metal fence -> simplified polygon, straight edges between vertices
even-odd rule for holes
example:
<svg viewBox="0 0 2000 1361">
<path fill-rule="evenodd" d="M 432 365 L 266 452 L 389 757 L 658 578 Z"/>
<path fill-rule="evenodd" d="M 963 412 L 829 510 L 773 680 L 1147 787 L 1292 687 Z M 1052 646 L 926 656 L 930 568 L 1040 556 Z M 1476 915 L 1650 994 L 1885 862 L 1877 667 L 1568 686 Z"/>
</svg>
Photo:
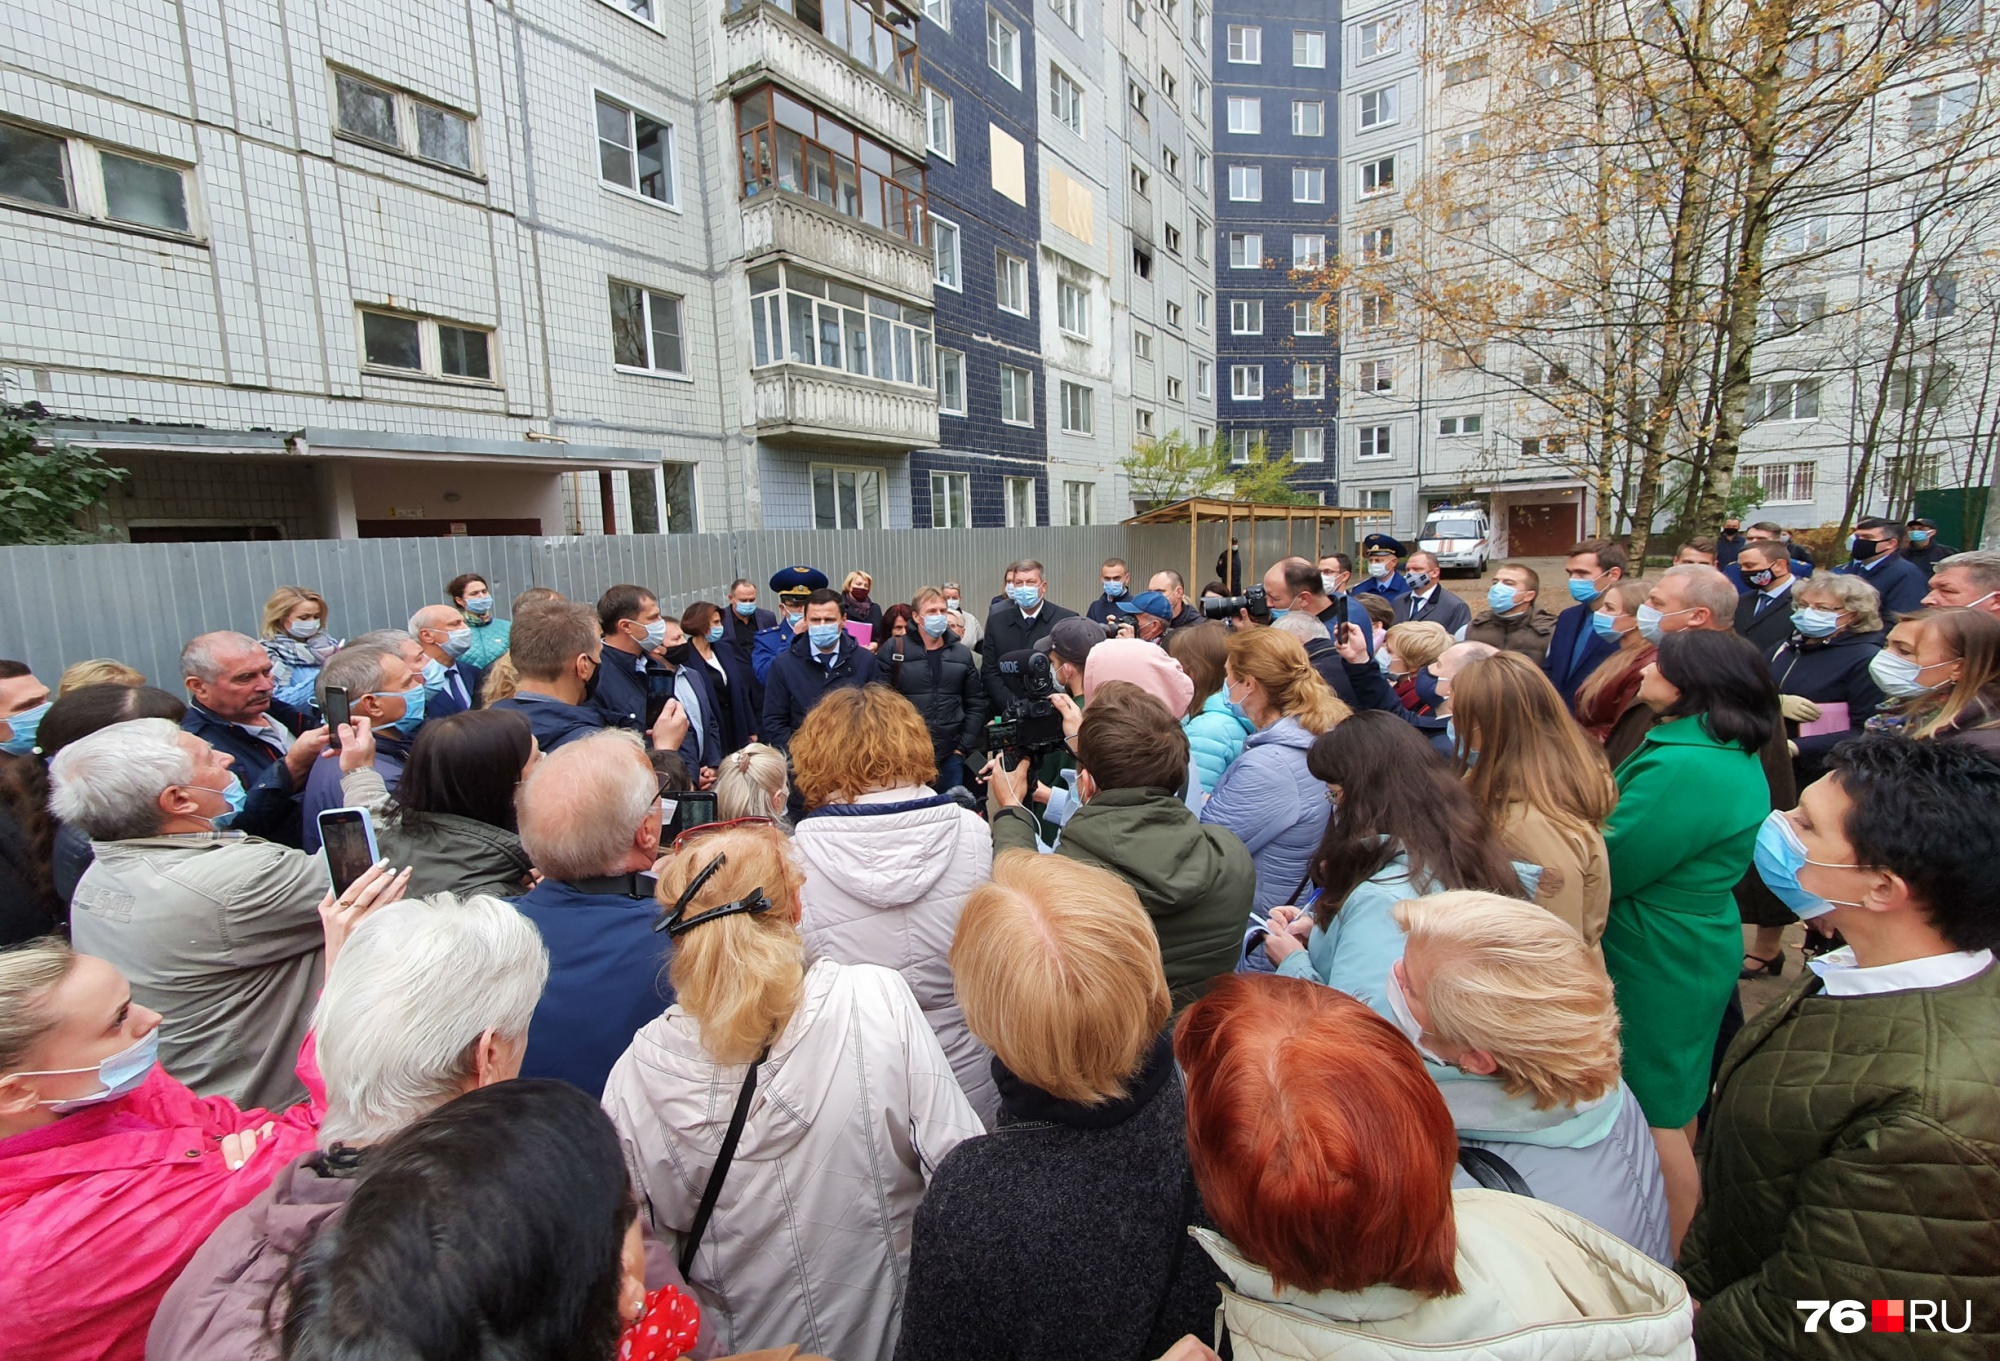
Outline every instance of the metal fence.
<svg viewBox="0 0 2000 1361">
<path fill-rule="evenodd" d="M 0 656 L 26 662 L 51 685 L 64 666 L 90 657 L 112 657 L 138 668 L 163 688 L 179 693 L 178 653 L 187 638 L 218 628 L 256 634 L 264 601 L 276 586 L 304 585 L 327 598 L 332 629 L 343 638 L 381 627 L 403 627 L 418 607 L 443 600 L 443 584 L 463 571 L 483 573 L 504 608 L 516 593 L 533 586 L 551 587 L 574 599 L 593 600 L 610 585 L 630 581 L 650 587 L 673 614 L 698 599 L 721 601 L 731 580 L 746 576 L 764 586 L 772 572 L 791 563 L 817 566 L 837 585 L 848 570 L 865 568 L 875 579 L 875 597 L 886 604 L 947 580 L 960 581 L 968 604 L 980 610 L 999 589 L 1006 563 L 1025 556 L 1046 564 L 1055 601 L 1080 610 L 1095 594 L 1103 559 L 1124 557 L 1141 584 L 1155 570 L 1198 568 L 1190 593 L 1208 579 L 1223 545 L 1224 529 L 1206 524 L 1192 541 L 1187 527 L 1119 525 L 1081 528 L 823 532 L 772 530 L 685 536 L 426 538 L 0 548 Z M 1246 577 L 1259 572 L 1288 550 L 1284 526 L 1269 526 L 1243 545 Z M 1314 547 L 1301 541 L 1292 546 L 1310 557 Z"/>
</svg>

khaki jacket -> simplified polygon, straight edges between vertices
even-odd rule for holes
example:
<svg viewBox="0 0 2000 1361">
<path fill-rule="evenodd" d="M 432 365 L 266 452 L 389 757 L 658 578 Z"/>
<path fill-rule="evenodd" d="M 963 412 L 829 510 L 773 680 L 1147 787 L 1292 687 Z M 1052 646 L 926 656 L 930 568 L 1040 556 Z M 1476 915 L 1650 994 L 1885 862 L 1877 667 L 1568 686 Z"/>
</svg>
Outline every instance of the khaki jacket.
<svg viewBox="0 0 2000 1361">
<path fill-rule="evenodd" d="M 1587 943 L 1595 946 L 1603 934 L 1612 892 L 1604 837 L 1597 829 L 1583 831 L 1552 821 L 1522 802 L 1513 802 L 1493 812 L 1493 829 L 1508 848 L 1512 859 L 1541 866 L 1544 870 L 1535 901 L 1579 930 Z"/>
</svg>

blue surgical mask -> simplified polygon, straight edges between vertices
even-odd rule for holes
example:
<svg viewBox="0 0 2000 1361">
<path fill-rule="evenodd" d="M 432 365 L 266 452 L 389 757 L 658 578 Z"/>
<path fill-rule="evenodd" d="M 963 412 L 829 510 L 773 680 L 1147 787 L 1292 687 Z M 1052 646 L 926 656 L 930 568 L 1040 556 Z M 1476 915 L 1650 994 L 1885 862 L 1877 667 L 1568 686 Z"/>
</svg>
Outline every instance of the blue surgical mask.
<svg viewBox="0 0 2000 1361">
<path fill-rule="evenodd" d="M 1661 626 L 1663 619 L 1691 612 L 1691 609 L 1668 612 L 1662 612 L 1648 603 L 1642 603 L 1635 612 L 1638 630 L 1648 643 L 1658 645 L 1665 634 Z"/>
<path fill-rule="evenodd" d="M 1590 617 L 1593 631 L 1599 637 L 1608 641 L 1616 641 L 1619 635 L 1616 626 L 1616 615 L 1603 611 L 1593 611 Z"/>
<path fill-rule="evenodd" d="M 1578 603 L 1589 604 L 1595 601 L 1602 593 L 1593 578 L 1570 578 L 1567 584 L 1570 597 Z"/>
<path fill-rule="evenodd" d="M 1511 612 L 1516 606 L 1518 594 L 1513 586 L 1497 582 L 1487 591 L 1487 601 L 1490 609 L 1496 614 L 1505 614 Z"/>
<path fill-rule="evenodd" d="M 247 798 L 247 792 L 239 777 L 232 770 L 228 777 L 228 784 L 218 790 L 205 786 L 192 786 L 220 794 L 225 798 L 227 806 L 224 811 L 208 819 L 212 830 L 221 831 L 230 826 L 243 811 Z"/>
<path fill-rule="evenodd" d="M 1410 1007 L 1394 967 L 1388 971 L 1385 990 L 1393 1024 L 1404 1034 L 1427 1062 L 1443 1067 L 1452 1066 L 1423 1046 L 1424 1031 Z"/>
<path fill-rule="evenodd" d="M 1927 530 L 1913 530 L 1909 530 L 1909 539 L 1912 545 L 1919 548 L 1928 546 L 1934 536 L 1932 532 Z"/>
<path fill-rule="evenodd" d="M 421 670 L 424 688 L 430 692 L 444 689 L 447 677 L 447 670 L 443 664 L 432 658 L 426 657 Z"/>
<path fill-rule="evenodd" d="M 733 608 L 736 614 L 744 618 L 753 618 L 758 607 L 754 599 L 749 601 L 739 601 L 733 602 Z"/>
<path fill-rule="evenodd" d="M 1285 616 L 1290 613 L 1290 608 L 1270 608 L 1270 618 L 1274 621 Z"/>
<path fill-rule="evenodd" d="M 1811 861 L 1795 827 L 1783 812 L 1773 811 L 1764 822 L 1755 841 L 1753 863 L 1763 881 L 1775 896 L 1802 919 L 1812 919 L 1826 914 L 1836 906 L 1860 906 L 1856 903 L 1825 899 L 1803 888 L 1797 877 L 1800 870 L 1807 865 L 1832 869 L 1851 869 L 1863 867 Z"/>
<path fill-rule="evenodd" d="M 639 640 L 642 650 L 650 653 L 658 650 L 664 644 L 666 633 L 666 622 L 663 617 L 646 626 L 644 637 Z"/>
<path fill-rule="evenodd" d="M 321 622 L 316 619 L 293 621 L 286 626 L 287 633 L 296 640 L 305 641 L 317 636 L 321 630 Z"/>
<path fill-rule="evenodd" d="M 711 626 L 707 633 L 707 639 L 711 644 L 722 640 L 725 635 L 725 625 L 718 621 Z"/>
<path fill-rule="evenodd" d="M 834 647 L 842 631 L 842 625 L 838 623 L 809 624 L 808 633 L 812 647 L 819 651 L 825 651 Z"/>
<path fill-rule="evenodd" d="M 0 744 L 0 750 L 14 756 L 26 756 L 34 751 L 38 735 L 39 724 L 52 706 L 52 700 L 46 700 L 35 707 L 22 711 L 3 720 L 11 728 L 11 736 Z"/>
<path fill-rule="evenodd" d="M 372 692 L 371 697 L 383 699 L 400 697 L 405 703 L 405 714 L 393 723 L 382 725 L 382 730 L 394 730 L 405 738 L 413 736 L 424 720 L 426 709 L 426 689 L 421 684 L 403 692 Z"/>
<path fill-rule="evenodd" d="M 1124 582 L 1112 580 L 1101 581 L 1103 596 L 1114 600 L 1123 597 L 1126 593 L 1126 586 Z"/>
<path fill-rule="evenodd" d="M 39 1102 L 58 1116 L 116 1099 L 135 1090 L 144 1083 L 158 1059 L 160 1029 L 156 1026 L 152 1031 L 123 1050 L 102 1060 L 91 1068 L 18 1072 L 11 1076 L 52 1076 L 95 1071 L 103 1089 L 86 1096 L 64 1100 Z"/>
<path fill-rule="evenodd" d="M 1920 666 L 1915 660 L 1884 650 L 1876 654 L 1869 664 L 1869 675 L 1884 695 L 1892 699 L 1909 699 L 1932 693 L 1944 683 L 1926 684 L 1920 680 L 1923 671 L 1951 664 L 1935 663 L 1930 667 Z"/>
<path fill-rule="evenodd" d="M 454 661 L 463 657 L 471 649 L 473 641 L 473 632 L 470 624 L 448 631 L 446 638 L 440 646 Z"/>
<path fill-rule="evenodd" d="M 936 613 L 927 613 L 922 616 L 922 626 L 925 633 L 932 637 L 943 637 L 948 630 L 950 625 L 949 615 L 941 612 Z"/>
<path fill-rule="evenodd" d="M 1793 611 L 1791 616 L 1795 631 L 1808 638 L 1823 638 L 1831 635 L 1838 629 L 1838 612 L 1815 608 L 1801 608 Z"/>
<path fill-rule="evenodd" d="M 1039 586 L 1017 584 L 1008 590 L 1009 599 L 1024 611 L 1032 611 L 1039 607 L 1041 600 L 1041 591 Z"/>
<path fill-rule="evenodd" d="M 1380 670 L 1385 676 L 1393 673 L 1393 664 L 1389 654 L 1385 648 L 1379 648 L 1374 655 L 1374 659 Z"/>
<path fill-rule="evenodd" d="M 490 597 L 470 598 L 465 600 L 463 607 L 465 614 L 474 617 L 475 621 L 482 622 L 489 620 L 493 612 L 494 600 Z"/>
</svg>

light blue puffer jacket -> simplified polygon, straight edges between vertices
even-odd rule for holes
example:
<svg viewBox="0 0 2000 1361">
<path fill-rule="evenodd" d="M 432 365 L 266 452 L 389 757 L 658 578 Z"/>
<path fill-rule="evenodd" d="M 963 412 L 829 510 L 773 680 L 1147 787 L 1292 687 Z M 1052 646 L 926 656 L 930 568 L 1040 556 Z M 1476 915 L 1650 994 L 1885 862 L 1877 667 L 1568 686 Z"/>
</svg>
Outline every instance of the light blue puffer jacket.
<svg viewBox="0 0 2000 1361">
<path fill-rule="evenodd" d="M 1216 790 L 1224 772 L 1243 752 L 1247 738 L 1256 730 L 1251 724 L 1231 711 L 1226 691 L 1218 690 L 1207 698 L 1199 712 L 1181 721 L 1204 791 Z"/>
<path fill-rule="evenodd" d="M 1287 901 L 1302 879 L 1331 812 L 1323 786 L 1307 769 L 1307 753 L 1316 737 L 1289 715 L 1247 737 L 1242 754 L 1224 771 L 1200 814 L 1201 822 L 1224 826 L 1235 833 L 1251 852 L 1256 868 L 1255 911 L 1261 914 L 1273 906 Z"/>
</svg>

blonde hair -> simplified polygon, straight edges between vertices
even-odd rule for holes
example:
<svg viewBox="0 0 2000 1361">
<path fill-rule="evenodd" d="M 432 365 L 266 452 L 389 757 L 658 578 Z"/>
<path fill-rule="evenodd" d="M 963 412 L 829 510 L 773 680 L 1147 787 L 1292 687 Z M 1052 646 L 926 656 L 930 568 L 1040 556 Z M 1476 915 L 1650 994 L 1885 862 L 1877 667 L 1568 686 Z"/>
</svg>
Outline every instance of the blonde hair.
<svg viewBox="0 0 2000 1361">
<path fill-rule="evenodd" d="M 844 578 L 841 589 L 843 593 L 851 590 L 858 581 L 866 581 L 872 592 L 873 580 L 872 575 L 862 570 L 857 569 L 849 572 Z"/>
<path fill-rule="evenodd" d="M 743 826 L 701 834 L 667 857 L 658 876 L 657 898 L 669 909 L 692 881 L 719 855 L 724 861 L 686 908 L 686 919 L 739 900 L 760 888 L 773 905 L 761 913 L 740 913 L 701 924 L 678 938 L 668 973 L 680 1007 L 698 1023 L 702 1046 L 718 1064 L 749 1063 L 784 1031 L 802 1001 L 807 958 L 796 924 L 803 878 L 784 836 L 773 826 Z"/>
<path fill-rule="evenodd" d="M 1943 690 L 1919 695 L 1886 707 L 1891 714 L 1909 720 L 1904 734 L 1917 740 L 1951 734 L 1965 717 L 1985 718 L 1985 706 L 1993 700 L 1992 690 L 2000 681 L 2000 621 L 1983 610 L 1960 608 L 1931 608 L 1909 612 L 1897 618 L 1897 627 L 1910 624 L 1921 631 L 1934 631 L 1960 664 L 1958 676 Z"/>
<path fill-rule="evenodd" d="M 77 958 L 70 945 L 60 937 L 48 936 L 0 952 L 0 1072 L 12 1071 L 61 1021 L 47 1005 L 48 994 L 68 976 Z"/>
<path fill-rule="evenodd" d="M 775 816 L 774 805 L 781 805 L 786 797 L 788 768 L 784 754 L 765 744 L 752 743 L 725 757 L 716 780 L 717 817 L 724 821 L 753 816 Z"/>
<path fill-rule="evenodd" d="M 63 671 L 56 688 L 56 698 L 86 686 L 104 684 L 133 688 L 144 686 L 147 679 L 143 673 L 114 659 L 98 658 L 75 663 Z"/>
<path fill-rule="evenodd" d="M 851 799 L 867 792 L 931 783 L 938 775 L 933 740 L 913 704 L 901 694 L 878 684 L 838 689 L 824 695 L 805 717 L 789 743 L 794 785 L 808 808 L 818 808 L 839 798 Z"/>
<path fill-rule="evenodd" d="M 1537 1110 L 1591 1102 L 1613 1090 L 1620 1080 L 1619 1022 L 1612 986 L 1600 960 L 1573 926 L 1533 904 L 1482 891 L 1455 891 L 1400 902 L 1393 911 L 1406 933 L 1405 958 L 1421 964 L 1421 999 L 1429 1017 L 1428 1032 L 1446 1043 L 1486 1050 L 1495 1060 L 1498 1078 L 1510 1096 L 1532 1095 Z"/>
<path fill-rule="evenodd" d="M 1441 625 L 1432 621 L 1407 621 L 1390 627 L 1385 636 L 1385 644 L 1392 649 L 1408 670 L 1413 672 L 1434 663 L 1454 641 L 1452 634 Z"/>
<path fill-rule="evenodd" d="M 314 591 L 298 586 L 282 586 L 275 589 L 264 604 L 261 622 L 261 636 L 267 638 L 283 635 L 286 618 L 301 604 L 312 603 L 319 607 L 322 630 L 330 629 L 330 617 L 324 598 Z"/>
<path fill-rule="evenodd" d="M 1793 600 L 1799 600 L 1808 594 L 1835 602 L 1836 610 L 1849 612 L 1854 616 L 1847 632 L 1856 635 L 1878 632 L 1883 626 L 1880 607 L 1880 594 L 1872 584 L 1857 575 L 1835 573 L 1821 568 L 1796 585 L 1793 592 Z"/>
<path fill-rule="evenodd" d="M 1579 714 L 1592 708 L 1605 690 L 1621 683 L 1649 658 L 1652 646 L 1636 628 L 1619 636 L 1616 651 L 1599 664 L 1576 690 L 1574 709 Z M 1651 584 L 1641 578 L 1617 582 L 1604 592 L 1621 614 L 1634 615 L 1650 593 Z"/>
<path fill-rule="evenodd" d="M 992 881 L 974 889 L 963 906 L 949 956 L 957 997 L 969 1028 L 1013 1074 L 1060 1099 L 1093 1106 L 1122 1097 L 1152 1050 L 1171 1011 L 1170 995 L 1153 926 L 1130 885 L 1107 870 L 1026 850 L 1009 850 L 994 859 Z"/>
<path fill-rule="evenodd" d="M 1287 633 L 1268 628 L 1255 628 L 1231 634 L 1227 650 L 1227 669 L 1241 679 L 1255 680 L 1264 690 L 1272 706 L 1283 716 L 1294 718 L 1311 733 L 1319 736 L 1347 718 L 1351 711 L 1312 667 L 1301 642 Z"/>
<path fill-rule="evenodd" d="M 1550 820 L 1580 830 L 1599 830 L 1615 805 L 1618 790 L 1603 749 L 1569 717 L 1554 686 L 1533 662 L 1519 653 L 1502 652 L 1468 661 L 1453 674 L 1451 701 L 1464 780 L 1476 803 L 1496 814 L 1508 803 L 1523 802 Z"/>
<path fill-rule="evenodd" d="M 519 675 L 512 659 L 511 652 L 501 654 L 489 667 L 481 683 L 480 694 L 482 707 L 489 707 L 501 699 L 512 698 L 518 693 Z"/>
</svg>

